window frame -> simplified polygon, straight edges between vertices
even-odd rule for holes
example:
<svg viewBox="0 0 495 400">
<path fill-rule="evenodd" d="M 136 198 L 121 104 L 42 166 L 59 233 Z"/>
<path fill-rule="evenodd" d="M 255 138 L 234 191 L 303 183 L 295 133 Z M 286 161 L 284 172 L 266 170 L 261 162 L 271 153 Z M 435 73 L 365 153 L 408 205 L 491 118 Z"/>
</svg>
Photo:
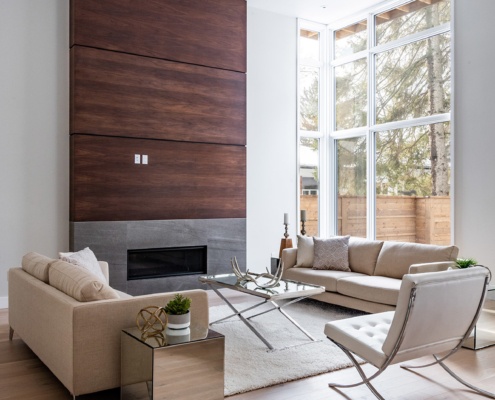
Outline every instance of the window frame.
<svg viewBox="0 0 495 400">
<path fill-rule="evenodd" d="M 326 37 L 326 44 L 321 42 L 325 58 L 320 60 L 322 64 L 320 87 L 320 131 L 315 135 L 299 130 L 299 101 L 300 91 L 298 75 L 297 80 L 297 128 L 297 176 L 299 176 L 299 146 L 301 137 L 312 137 L 320 139 L 319 172 L 320 176 L 319 197 L 319 236 L 336 235 L 338 231 L 337 202 L 338 191 L 337 184 L 337 140 L 366 136 L 367 176 L 367 209 L 366 238 L 376 239 L 376 205 L 375 136 L 378 132 L 446 122 L 450 123 L 450 166 L 451 182 L 450 186 L 451 210 L 450 216 L 451 234 L 451 242 L 454 243 L 454 142 L 455 138 L 452 112 L 454 108 L 453 57 L 454 50 L 453 25 L 452 17 L 455 0 L 450 0 L 451 21 L 380 45 L 375 45 L 376 15 L 414 1 L 394 0 L 352 15 L 331 25 L 325 25 L 298 19 L 297 30 L 298 39 L 301 29 L 320 30 L 320 38 Z M 376 82 L 375 56 L 381 53 L 443 33 L 451 33 L 450 42 L 451 96 L 450 111 L 446 113 L 378 124 L 376 122 Z M 367 58 L 368 68 L 367 113 L 367 125 L 363 127 L 337 130 L 335 126 L 336 116 L 336 90 L 335 67 L 364 58 Z M 335 32 L 367 18 L 368 39 L 367 49 L 335 59 L 333 47 Z M 297 199 L 298 221 L 300 213 L 300 183 L 297 179 Z M 298 73 L 301 64 L 298 56 Z M 328 110 L 327 114 L 321 110 Z"/>
</svg>

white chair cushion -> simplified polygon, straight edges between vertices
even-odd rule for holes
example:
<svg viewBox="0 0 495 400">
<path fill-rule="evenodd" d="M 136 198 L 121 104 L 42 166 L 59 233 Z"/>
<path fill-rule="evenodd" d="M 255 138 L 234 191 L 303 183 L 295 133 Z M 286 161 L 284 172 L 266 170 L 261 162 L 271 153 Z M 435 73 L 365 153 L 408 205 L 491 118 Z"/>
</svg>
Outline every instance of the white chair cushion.
<svg viewBox="0 0 495 400">
<path fill-rule="evenodd" d="M 326 323 L 324 331 L 325 335 L 346 347 L 354 352 L 364 359 L 379 368 L 386 359 L 386 355 L 382 352 L 382 347 L 388 333 L 394 315 L 394 311 L 390 311 L 382 313 L 373 314 L 350 318 Z"/>
</svg>

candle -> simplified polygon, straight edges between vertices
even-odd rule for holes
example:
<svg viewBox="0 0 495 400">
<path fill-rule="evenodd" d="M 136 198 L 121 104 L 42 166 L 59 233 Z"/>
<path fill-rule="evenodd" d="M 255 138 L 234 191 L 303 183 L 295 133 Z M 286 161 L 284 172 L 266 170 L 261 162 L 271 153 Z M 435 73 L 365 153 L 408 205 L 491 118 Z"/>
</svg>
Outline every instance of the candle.
<svg viewBox="0 0 495 400">
<path fill-rule="evenodd" d="M 289 223 L 289 217 L 288 213 L 284 213 L 284 224 L 288 225 Z"/>
<path fill-rule="evenodd" d="M 306 222 L 306 210 L 301 210 L 301 220 L 302 222 Z"/>
</svg>

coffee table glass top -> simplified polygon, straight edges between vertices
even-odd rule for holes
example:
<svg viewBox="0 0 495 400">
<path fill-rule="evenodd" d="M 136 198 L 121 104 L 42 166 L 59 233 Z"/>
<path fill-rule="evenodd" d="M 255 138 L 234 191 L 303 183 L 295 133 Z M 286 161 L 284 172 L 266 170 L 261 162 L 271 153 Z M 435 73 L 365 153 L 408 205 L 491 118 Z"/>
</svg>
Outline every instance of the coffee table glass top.
<svg viewBox="0 0 495 400">
<path fill-rule="evenodd" d="M 277 286 L 270 288 L 263 288 L 258 286 L 253 282 L 238 282 L 237 277 L 233 274 L 223 274 L 221 275 L 212 275 L 202 276 L 198 279 L 204 283 L 211 284 L 251 294 L 252 295 L 268 299 L 275 298 L 281 299 L 286 298 L 292 298 L 302 296 L 306 297 L 325 292 L 324 287 L 301 282 L 283 279 L 279 282 Z M 264 283 L 270 280 L 267 278 L 260 278 L 259 283 Z M 251 274 L 255 276 L 257 274 Z"/>
</svg>

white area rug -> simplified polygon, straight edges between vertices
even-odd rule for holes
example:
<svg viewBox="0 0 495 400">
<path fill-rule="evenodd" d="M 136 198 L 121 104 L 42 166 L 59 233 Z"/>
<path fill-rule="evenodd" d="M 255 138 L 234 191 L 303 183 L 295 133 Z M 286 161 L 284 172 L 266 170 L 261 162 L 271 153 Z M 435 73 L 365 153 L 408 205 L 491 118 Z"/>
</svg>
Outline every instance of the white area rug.
<svg viewBox="0 0 495 400">
<path fill-rule="evenodd" d="M 277 350 L 270 351 L 260 339 L 237 317 L 212 325 L 211 329 L 224 334 L 226 338 L 225 385 L 225 395 L 227 396 L 323 373 L 351 366 L 350 362 L 343 352 L 330 342 L 323 333 L 325 323 L 331 320 L 335 320 L 363 314 L 363 313 L 311 300 L 305 300 L 283 309 L 319 341 L 313 342 L 277 310 L 249 320 Z M 215 321 L 232 313 L 228 306 L 218 306 L 210 308 L 210 321 Z M 235 306 L 240 310 L 247 308 L 254 303 L 244 303 Z M 258 307 L 254 312 L 258 312 L 269 306 Z"/>
</svg>

